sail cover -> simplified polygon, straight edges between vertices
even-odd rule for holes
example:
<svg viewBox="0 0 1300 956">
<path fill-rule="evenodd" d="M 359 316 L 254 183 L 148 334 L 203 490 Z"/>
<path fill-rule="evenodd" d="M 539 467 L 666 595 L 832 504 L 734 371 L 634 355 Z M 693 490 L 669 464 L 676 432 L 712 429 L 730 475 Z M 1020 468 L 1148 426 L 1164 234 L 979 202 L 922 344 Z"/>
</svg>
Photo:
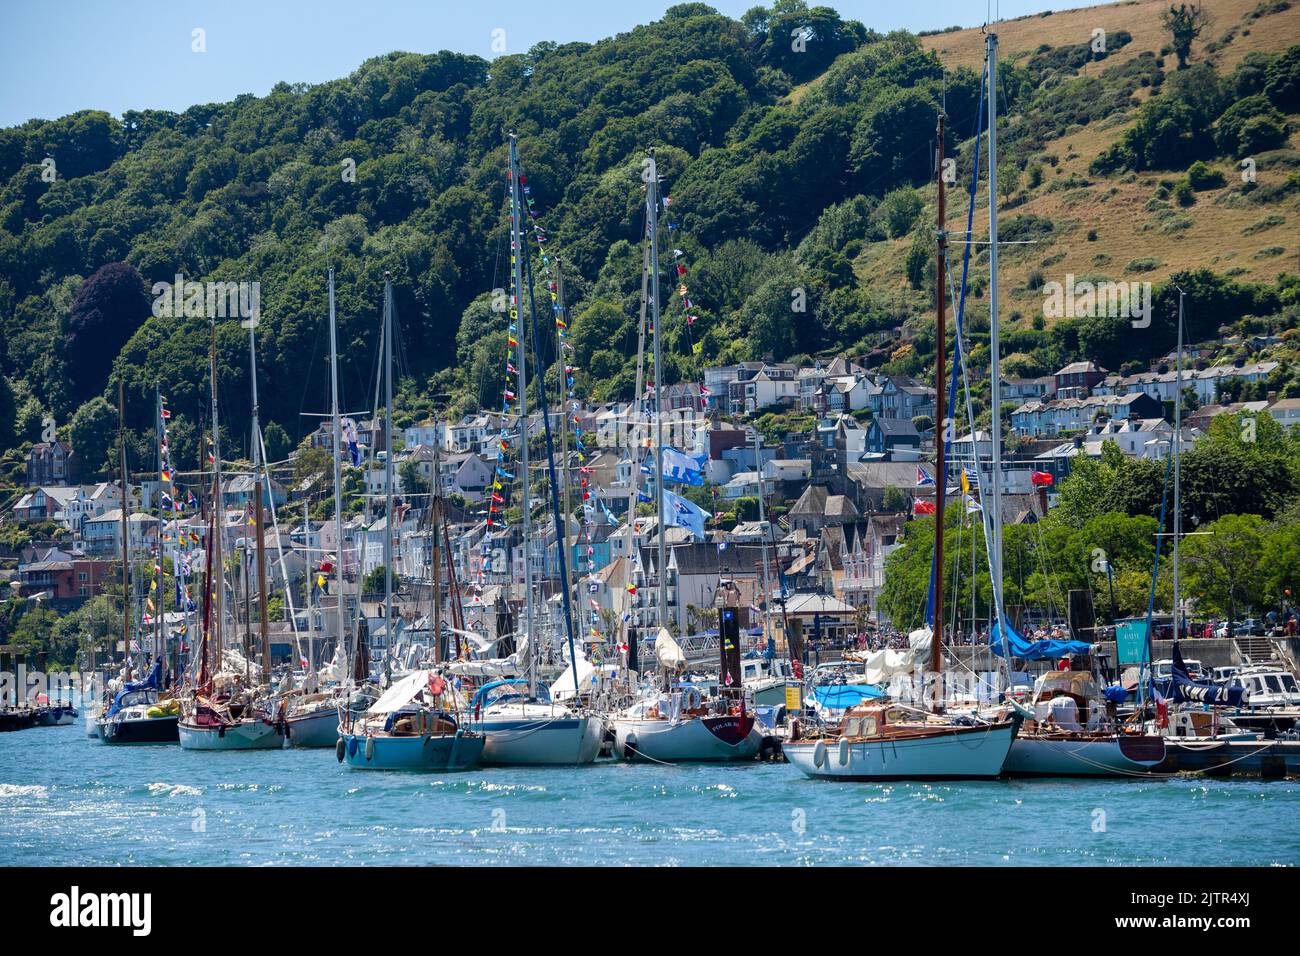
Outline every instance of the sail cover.
<svg viewBox="0 0 1300 956">
<path fill-rule="evenodd" d="M 1172 663 L 1170 685 L 1173 701 L 1178 702 L 1188 702 L 1234 706 L 1240 706 L 1244 703 L 1246 692 L 1244 688 L 1197 683 L 1191 679 L 1180 651 L 1179 642 L 1174 641 L 1172 651 Z"/>
<path fill-rule="evenodd" d="M 660 627 L 655 640 L 655 652 L 659 665 L 666 670 L 674 672 L 684 670 L 687 663 L 686 658 L 680 647 L 670 634 L 666 628 Z"/>
<path fill-rule="evenodd" d="M 1082 641 L 1047 639 L 1036 641 L 1030 641 L 1018 633 L 1015 628 L 1008 625 L 1006 629 L 1006 641 L 1011 657 L 1030 660 L 1057 659 L 1068 656 L 1090 654 L 1091 644 Z M 1002 656 L 1004 651 L 1000 624 L 995 624 L 991 632 L 989 647 L 995 655 Z"/>
<path fill-rule="evenodd" d="M 576 657 L 577 665 L 577 679 L 574 678 L 574 670 L 572 666 L 566 667 L 565 671 L 550 687 L 551 696 L 553 700 L 565 699 L 576 696 L 578 686 L 590 686 L 592 676 L 595 672 L 595 666 L 579 652 Z"/>
</svg>

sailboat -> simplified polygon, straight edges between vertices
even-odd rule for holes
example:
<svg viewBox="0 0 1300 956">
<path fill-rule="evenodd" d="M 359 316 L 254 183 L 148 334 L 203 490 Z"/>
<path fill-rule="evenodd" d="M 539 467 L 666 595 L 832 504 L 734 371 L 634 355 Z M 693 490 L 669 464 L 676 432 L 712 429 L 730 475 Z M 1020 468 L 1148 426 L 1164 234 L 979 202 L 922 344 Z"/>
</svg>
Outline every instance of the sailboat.
<svg viewBox="0 0 1300 956">
<path fill-rule="evenodd" d="M 223 542 L 225 535 L 224 499 L 222 486 L 216 351 L 216 319 L 211 326 L 210 395 L 212 410 L 212 477 L 204 603 L 204 623 L 199 672 L 191 692 L 182 702 L 178 728 L 181 748 L 193 750 L 226 750 L 271 749 L 284 746 L 286 724 L 269 699 L 269 670 L 255 665 L 236 650 L 224 647 L 225 593 Z M 262 574 L 261 605 L 266 608 L 265 579 Z M 260 511 L 262 490 L 259 481 L 257 505 Z"/>
<path fill-rule="evenodd" d="M 349 721 L 342 729 L 335 749 L 338 760 L 356 769 L 458 771 L 476 766 L 483 755 L 485 740 L 483 735 L 467 728 L 460 707 L 460 696 L 441 671 L 419 669 L 396 682 L 360 716 Z"/>
<path fill-rule="evenodd" d="M 131 652 L 130 595 L 129 481 L 126 462 L 124 416 L 124 384 L 119 378 L 119 459 L 122 488 L 122 545 L 123 631 L 124 649 L 128 661 L 121 685 L 95 719 L 96 735 L 105 744 L 150 743 L 170 743 L 178 740 L 178 704 L 170 695 L 164 700 L 162 696 L 163 674 L 162 655 L 155 656 L 149 675 L 142 681 L 131 681 L 130 656 Z"/>
<path fill-rule="evenodd" d="M 487 764 L 589 764 L 597 757 L 605 735 L 605 720 L 574 702 L 573 706 L 556 701 L 538 676 L 539 634 L 529 553 L 532 531 L 528 413 L 528 377 L 527 346 L 530 330 L 535 354 L 540 356 L 540 337 L 533 292 L 532 266 L 524 235 L 525 186 L 520 166 L 516 136 L 509 135 L 509 167 L 512 285 L 510 308 L 512 363 L 517 372 L 518 386 L 522 529 L 525 554 L 524 567 L 525 614 L 523 631 L 528 650 L 527 677 L 491 682 L 479 688 L 471 700 L 472 726 L 486 738 L 482 761 Z M 564 538 L 565 521 L 561 511 L 544 368 L 536 375 L 546 439 L 550 505 L 557 539 L 564 621 L 572 672 L 578 672 L 578 659 L 574 641 Z M 519 326 L 524 290 L 528 290 L 531 325 Z"/>
<path fill-rule="evenodd" d="M 811 777 L 855 780 L 995 778 L 1000 775 L 1025 714 L 1018 706 L 988 714 L 945 713 L 937 700 L 929 710 L 898 701 L 864 702 L 847 710 L 840 725 L 825 728 L 815 736 L 785 743 L 786 758 Z M 913 646 L 928 638 L 930 651 L 926 677 L 937 690 L 942 665 L 944 526 L 947 480 L 946 448 L 948 440 L 942 427 L 936 432 L 935 545 L 932 561 L 926 628 L 913 634 Z M 991 408 L 1000 408 L 997 289 L 996 154 L 996 34 L 988 33 L 989 163 Z M 936 176 L 938 187 L 938 247 L 936 259 L 936 422 L 946 424 L 946 280 L 947 248 L 945 186 L 942 175 L 946 120 L 941 111 L 938 122 Z M 994 414 L 990 504 L 985 510 L 997 621 L 1004 623 L 1001 583 L 1000 446 L 1001 418 Z"/>
<path fill-rule="evenodd" d="M 339 686 L 322 690 L 311 686 L 315 681 L 309 680 L 305 686 L 285 699 L 285 717 L 290 745 L 296 747 L 335 747 L 340 738 L 340 714 L 356 714 L 371 697 L 360 692 L 356 682 L 365 680 L 368 675 L 359 671 L 355 665 Z M 385 587 L 385 621 L 390 622 L 388 638 L 390 645 L 393 639 L 393 620 L 392 587 L 394 560 L 392 545 L 393 499 L 392 436 L 392 285 L 390 273 L 385 272 L 382 330 L 385 388 L 385 540 L 384 547 Z M 340 459 L 342 436 L 337 383 L 337 340 L 332 270 L 330 276 L 330 328 L 331 414 L 334 429 L 335 513 L 339 530 L 340 552 L 335 568 L 340 647 L 345 633 L 342 579 L 342 509 Z"/>
</svg>

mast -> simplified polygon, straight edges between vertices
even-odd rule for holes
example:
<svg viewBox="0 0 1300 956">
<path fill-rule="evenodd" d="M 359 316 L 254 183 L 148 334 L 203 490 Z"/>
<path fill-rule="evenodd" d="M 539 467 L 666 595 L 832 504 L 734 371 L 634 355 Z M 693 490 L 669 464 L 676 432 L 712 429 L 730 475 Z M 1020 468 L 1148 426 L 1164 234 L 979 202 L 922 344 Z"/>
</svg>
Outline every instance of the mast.
<svg viewBox="0 0 1300 956">
<path fill-rule="evenodd" d="M 309 672 L 314 670 L 316 666 L 314 643 L 315 628 L 312 595 L 315 579 L 310 570 L 307 575 L 306 586 L 306 605 L 308 644 L 308 668 Z M 305 496 L 303 502 L 304 526 L 304 539 L 306 539 L 310 522 L 307 497 Z M 311 558 L 311 552 L 307 551 L 308 568 Z"/>
<path fill-rule="evenodd" d="M 1175 415 L 1173 442 L 1174 497 L 1172 569 L 1173 583 L 1173 636 L 1176 643 L 1180 637 L 1180 575 L 1179 560 L 1181 529 L 1180 470 L 1183 341 L 1184 329 L 1183 325 L 1184 291 L 1179 288 L 1176 371 L 1174 402 L 1175 406 Z"/>
<path fill-rule="evenodd" d="M 510 315 L 512 327 L 518 328 L 519 346 L 517 350 L 519 395 L 522 530 L 524 561 L 525 609 L 524 632 L 528 641 L 529 698 L 536 698 L 537 679 L 536 654 L 538 641 L 534 625 L 534 611 L 531 560 L 531 508 L 526 346 L 526 328 L 519 323 L 523 291 L 522 199 L 519 178 L 519 166 L 516 135 L 512 131 L 509 135 L 509 174 L 511 194 L 511 242 L 514 294 Z"/>
<path fill-rule="evenodd" d="M 119 462 L 122 490 L 121 513 L 122 557 L 121 573 L 123 597 L 123 619 L 124 657 L 126 664 L 126 679 L 130 680 L 132 675 L 130 641 L 130 596 L 129 541 L 129 483 L 127 469 L 124 420 L 124 387 L 123 376 L 119 374 L 118 402 L 119 420 Z"/>
<path fill-rule="evenodd" d="M 560 325 L 556 324 L 557 360 L 560 366 L 559 387 L 561 454 L 561 468 L 560 472 L 562 507 L 564 526 L 559 536 L 559 546 L 567 549 L 567 532 L 571 514 L 569 478 L 568 429 L 569 408 L 568 410 L 564 351 Z M 565 321 L 565 289 L 562 263 L 557 257 L 555 261 L 556 279 L 556 313 L 558 318 Z"/>
<path fill-rule="evenodd" d="M 431 507 L 430 538 L 431 549 L 430 553 L 431 561 L 430 571 L 433 635 L 434 657 L 435 663 L 443 663 L 443 652 L 441 640 L 442 616 L 441 542 L 438 535 L 442 509 L 441 497 L 436 495 L 432 498 Z"/>
<path fill-rule="evenodd" d="M 216 637 L 215 652 L 218 670 L 222 662 L 225 601 L 225 587 L 223 545 L 225 517 L 221 479 L 221 457 L 219 427 L 216 339 L 216 323 L 214 317 L 211 321 L 211 341 L 210 352 L 211 372 L 210 389 L 212 409 L 213 479 L 213 567 L 216 577 L 215 602 L 215 621 Z"/>
<path fill-rule="evenodd" d="M 998 292 L 997 153 L 996 137 L 997 109 L 997 35 L 990 31 L 987 35 L 989 123 L 988 135 L 989 191 L 988 209 L 989 225 L 990 287 L 990 378 L 992 418 L 990 496 L 986 506 L 993 508 L 989 518 L 991 532 L 987 543 L 992 577 L 993 603 L 990 616 L 996 623 L 1004 649 L 1002 659 L 1004 671 L 1009 676 L 1010 663 L 1005 652 L 1009 646 L 1005 631 L 1002 567 L 1001 460 L 1000 365 Z"/>
<path fill-rule="evenodd" d="M 764 594 L 763 608 L 764 616 L 764 638 L 770 633 L 770 599 L 771 592 L 767 549 L 765 545 L 761 550 Z M 766 520 L 760 458 L 761 438 L 758 428 L 754 427 L 754 443 L 755 465 L 758 476 L 758 502 L 760 529 Z"/>
<path fill-rule="evenodd" d="M 263 522 L 263 491 L 269 484 L 266 473 L 261 440 L 255 341 L 255 323 L 248 322 L 249 336 L 250 381 L 252 405 L 251 442 L 256 501 L 255 510 L 259 600 L 259 625 L 263 676 L 269 683 L 271 670 L 267 600 L 267 585 Z"/>
<path fill-rule="evenodd" d="M 385 622 L 386 644 L 390 652 L 395 638 L 392 610 L 393 544 L 393 452 L 392 429 L 393 408 L 392 389 L 392 292 L 391 273 L 386 271 L 383 314 L 383 326 L 385 377 L 385 527 L 384 550 L 385 584 Z M 435 483 L 439 479 L 435 473 Z"/>
<path fill-rule="evenodd" d="M 333 443 L 334 512 L 337 550 L 335 568 L 336 596 L 336 615 L 338 630 L 338 641 L 342 646 L 346 635 L 343 590 L 343 528 L 340 455 L 342 443 L 338 393 L 336 316 L 334 284 L 334 271 L 331 266 L 328 271 L 328 294 L 330 353 L 332 437 Z M 352 671 L 356 668 L 361 649 L 356 647 L 351 655 Z"/>
<path fill-rule="evenodd" d="M 649 150 L 651 176 L 647 184 L 647 199 L 650 264 L 650 301 L 653 335 L 655 394 L 654 408 L 656 431 L 656 460 L 654 480 L 656 499 L 657 559 L 658 587 L 658 622 L 661 627 L 666 626 L 667 608 L 666 540 L 664 523 L 662 385 L 662 351 L 660 327 L 659 261 L 657 240 L 659 192 L 659 180 L 654 147 Z"/>
<path fill-rule="evenodd" d="M 932 633 L 930 671 L 937 674 L 941 668 L 941 647 L 944 624 L 944 522 L 947 480 L 946 469 L 946 438 L 948 427 L 945 404 L 947 391 L 946 376 L 946 298 L 945 277 L 947 246 L 946 227 L 946 192 L 943 174 L 945 125 L 945 114 L 941 111 L 938 118 L 938 148 L 936 169 L 937 193 L 936 310 L 936 477 L 934 576 L 932 586 L 934 612 Z M 996 403 L 993 412 L 997 415 Z"/>
<path fill-rule="evenodd" d="M 643 240 L 643 268 L 640 304 L 635 391 L 633 400 L 629 407 L 628 456 L 631 469 L 629 481 L 629 496 L 627 518 L 628 553 L 630 561 L 635 556 L 639 561 L 639 551 L 633 551 L 636 547 L 634 532 L 639 483 L 637 470 L 640 464 L 640 448 L 633 449 L 633 436 L 640 434 L 639 428 L 644 386 L 644 362 L 647 308 L 649 297 L 650 265 L 649 232 L 648 225 Z M 629 582 L 633 578 L 629 568 Z M 631 602 L 629 597 L 629 612 Z"/>
<path fill-rule="evenodd" d="M 154 568 L 154 574 L 156 601 L 154 628 L 154 653 L 156 658 L 161 659 L 165 658 L 165 649 L 163 629 L 164 604 L 165 596 L 163 590 L 163 552 L 164 524 L 162 498 L 162 475 L 163 467 L 162 437 L 163 431 L 162 402 L 160 391 L 156 385 L 155 390 L 156 448 L 159 478 L 157 537 L 158 556 Z"/>
</svg>

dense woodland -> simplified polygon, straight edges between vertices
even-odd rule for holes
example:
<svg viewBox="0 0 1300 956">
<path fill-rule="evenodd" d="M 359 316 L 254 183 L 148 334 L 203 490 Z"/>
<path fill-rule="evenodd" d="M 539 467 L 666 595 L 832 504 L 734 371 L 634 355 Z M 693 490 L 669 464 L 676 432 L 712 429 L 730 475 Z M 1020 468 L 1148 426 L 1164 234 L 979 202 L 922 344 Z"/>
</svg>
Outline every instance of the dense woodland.
<svg viewBox="0 0 1300 956">
<path fill-rule="evenodd" d="M 23 456 L 51 416 L 93 473 L 115 461 L 117 379 L 125 381 L 131 459 L 150 460 L 154 387 L 171 402 L 173 460 L 195 466 L 207 411 L 208 322 L 152 315 L 152 286 L 176 277 L 260 283 L 257 373 L 270 456 L 283 459 L 316 423 L 302 414 L 328 407 L 325 270 L 336 269 L 344 408 L 372 407 L 383 275 L 394 275 L 402 378 L 393 417 L 400 426 L 449 405 L 451 414 L 499 405 L 506 319 L 491 307 L 493 290 L 507 285 L 506 131 L 515 130 L 534 203 L 565 273 L 579 395 L 596 401 L 631 397 L 644 209 L 643 157 L 653 145 L 671 204 L 669 244 L 688 265 L 696 322 L 687 324 L 679 297 L 664 298 L 665 380 L 697 380 L 706 365 L 771 355 L 778 360 L 841 352 L 925 379 L 934 359 L 933 158 L 938 110 L 948 114 L 946 150 L 962 171 L 949 205 L 964 212 L 982 79 L 969 68 L 949 69 L 911 33 L 882 34 L 829 8 L 782 0 L 733 20 L 698 2 L 674 6 L 658 21 L 595 43 L 547 43 L 490 61 L 456 53 L 388 53 L 329 83 L 289 85 L 183 111 L 84 112 L 0 130 L 0 480 L 18 492 Z M 1277 218 L 1300 197 L 1300 154 L 1289 145 L 1300 122 L 1300 45 L 1249 55 L 1232 69 L 1147 50 L 1112 67 L 1083 41 L 1008 59 L 1000 78 L 1002 239 L 1052 243 L 1062 223 L 1016 210 L 1028 197 L 1078 184 L 1053 180 L 1048 144 L 1069 130 L 1134 121 L 1089 170 L 1101 185 L 1155 169 L 1163 175 L 1149 210 L 1172 231 L 1208 188 Z M 1176 295 L 1173 280 L 1157 283 L 1151 334 L 1132 337 L 1124 319 L 1055 320 L 1011 312 L 1002 332 L 1009 374 L 1038 375 L 1082 357 L 1116 370 L 1143 366 L 1173 345 Z M 1196 304 L 1187 331 L 1192 341 L 1230 332 L 1278 332 L 1295 349 L 1300 277 L 1281 265 L 1275 282 L 1251 281 L 1204 269 L 1174 276 Z M 230 320 L 217 329 L 226 455 L 246 455 L 249 381 L 246 331 Z M 973 256 L 967 326 L 974 369 L 987 366 L 986 251 Z M 1247 150 L 1295 172 L 1267 186 L 1225 185 L 1220 171 Z M 1153 520 L 1151 475 L 1125 493 L 1146 497 L 1115 510 Z M 1287 362 L 1266 389 L 1300 396 L 1300 366 Z M 879 250 L 896 250 L 889 282 L 878 280 Z M 792 290 L 802 290 L 807 311 L 791 313 Z M 1112 53 L 1131 42 L 1123 32 L 1112 37 Z"/>
</svg>

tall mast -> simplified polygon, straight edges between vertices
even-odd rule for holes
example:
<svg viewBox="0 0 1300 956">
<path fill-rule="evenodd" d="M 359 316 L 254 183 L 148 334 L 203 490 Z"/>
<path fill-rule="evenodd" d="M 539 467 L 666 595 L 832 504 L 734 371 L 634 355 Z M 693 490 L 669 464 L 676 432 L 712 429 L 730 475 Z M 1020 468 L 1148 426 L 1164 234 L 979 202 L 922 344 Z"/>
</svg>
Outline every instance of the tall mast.
<svg viewBox="0 0 1300 956">
<path fill-rule="evenodd" d="M 662 373 L 662 355 L 660 321 L 659 267 L 657 238 L 659 194 L 659 183 L 655 147 L 649 149 L 650 177 L 647 186 L 647 198 L 650 263 L 650 301 L 653 335 L 655 393 L 654 408 L 656 431 L 656 460 L 654 480 L 656 504 L 658 597 L 658 624 L 666 627 L 667 613 L 666 543 L 664 522 L 663 467 Z"/>
<path fill-rule="evenodd" d="M 1183 341 L 1184 329 L 1183 324 L 1184 292 L 1179 288 L 1179 296 L 1175 392 L 1174 396 L 1175 416 L 1173 441 L 1172 446 L 1174 462 L 1173 546 L 1172 557 L 1173 592 L 1173 632 L 1175 641 L 1180 639 L 1180 575 L 1179 560 L 1181 529 L 1180 468 Z"/>
<path fill-rule="evenodd" d="M 126 662 L 126 679 L 131 679 L 130 618 L 129 522 L 129 484 L 126 455 L 124 419 L 124 377 L 119 373 L 118 405 L 119 417 L 119 463 L 122 489 L 121 506 L 122 565 L 121 569 L 123 600 L 123 622 L 124 658 Z"/>
<path fill-rule="evenodd" d="M 936 477 L 934 576 L 932 581 L 933 617 L 930 670 L 937 674 L 941 668 L 941 645 L 944 626 L 944 521 L 946 497 L 946 437 L 948 429 L 946 402 L 946 307 L 947 291 L 945 287 L 946 252 L 946 192 L 943 174 L 945 126 L 945 114 L 941 111 L 938 118 L 938 146 L 936 170 L 937 194 L 936 311 L 936 369 L 935 378 L 936 400 Z"/>
<path fill-rule="evenodd" d="M 252 460 L 254 473 L 256 557 L 257 562 L 260 652 L 264 679 L 269 683 L 271 670 L 267 581 L 263 518 L 265 488 L 269 485 L 266 474 L 261 441 L 255 341 L 255 323 L 248 323 L 252 422 L 251 427 Z"/>
<path fill-rule="evenodd" d="M 524 566 L 525 608 L 524 630 L 528 643 L 528 668 L 530 697 L 536 697 L 537 679 L 536 665 L 537 635 L 535 631 L 532 575 L 530 555 L 531 547 L 531 517 L 528 403 L 526 357 L 526 329 L 519 321 L 523 292 L 522 200 L 516 135 L 509 134 L 509 174 L 511 194 L 511 253 L 514 284 L 514 293 L 510 314 L 510 325 L 517 330 L 518 339 L 517 360 L 519 391 L 519 402 L 522 526 Z"/>
<path fill-rule="evenodd" d="M 215 318 L 211 320 L 211 339 L 210 352 L 211 370 L 210 391 L 212 408 L 213 482 L 213 520 L 214 538 L 213 567 L 216 579 L 215 598 L 215 628 L 216 632 L 215 657 L 217 669 L 221 666 L 223 647 L 225 591 L 223 544 L 225 520 L 224 509 L 224 499 L 221 481 L 221 456 L 219 426 L 216 337 L 216 323 Z"/>
<path fill-rule="evenodd" d="M 156 449 L 159 479 L 157 506 L 158 510 L 157 533 L 157 545 L 158 553 L 154 568 L 154 573 L 156 604 L 154 615 L 154 656 L 161 659 L 165 656 L 165 648 L 163 631 L 164 603 L 165 596 L 163 590 L 163 551 L 164 523 L 162 497 L 162 484 L 163 459 L 162 444 L 163 424 L 161 395 L 157 385 L 155 389 L 156 441 Z"/>
<path fill-rule="evenodd" d="M 567 533 L 571 512 L 569 478 L 568 423 L 569 412 L 567 396 L 564 348 L 560 325 L 556 323 L 557 361 L 560 369 L 559 382 L 559 391 L 561 446 L 561 468 L 560 475 L 561 485 L 562 511 L 564 526 L 559 533 L 559 547 L 567 549 Z M 555 261 L 556 279 L 556 314 L 559 319 L 565 320 L 565 289 L 562 263 L 557 257 Z"/>
<path fill-rule="evenodd" d="M 758 476 L 758 506 L 760 529 L 767 519 L 765 509 L 762 479 L 761 450 L 761 438 L 759 429 L 755 426 L 754 435 L 755 470 Z M 770 633 L 770 609 L 771 592 L 767 549 L 765 545 L 762 549 L 762 567 L 764 594 L 763 608 L 764 614 L 764 638 Z"/>
<path fill-rule="evenodd" d="M 384 550 L 385 584 L 385 622 L 386 644 L 391 653 L 395 637 L 392 612 L 393 544 L 393 441 L 392 430 L 393 410 L 392 387 L 392 291 L 391 275 L 386 270 L 383 313 L 383 326 L 385 377 L 385 527 Z"/>
<path fill-rule="evenodd" d="M 328 271 L 328 293 L 331 387 L 332 440 L 333 448 L 334 510 L 337 549 L 335 566 L 336 614 L 339 641 L 341 646 L 346 638 L 345 616 L 343 594 L 343 529 L 340 452 L 342 443 L 338 393 L 336 316 L 334 284 L 334 271 L 332 267 Z M 351 665 L 355 669 L 360 652 L 360 647 L 352 648 Z"/>
<path fill-rule="evenodd" d="M 999 636 L 1006 652 L 1009 643 L 1005 633 L 1002 567 L 1001 457 L 1000 364 L 998 293 L 997 166 L 997 35 L 991 31 L 987 34 L 989 125 L 988 133 L 989 193 L 988 201 L 990 274 L 990 378 L 992 418 L 990 496 L 984 506 L 993 508 L 989 516 L 991 532 L 987 543 L 992 573 L 993 605 L 990 616 L 997 624 Z M 1009 673 L 1010 664 L 1004 652 L 1003 667 Z"/>
<path fill-rule="evenodd" d="M 636 547 L 634 531 L 639 488 L 638 469 L 640 462 L 640 447 L 634 450 L 632 438 L 639 435 L 644 386 L 644 361 L 647 309 L 649 297 L 650 267 L 649 228 L 648 223 L 643 241 L 643 269 L 640 302 L 635 390 L 633 400 L 629 407 L 629 421 L 627 449 L 631 469 L 629 481 L 629 494 L 627 518 L 627 536 L 629 561 L 639 557 Z M 631 569 L 627 580 L 632 581 Z"/>
</svg>

